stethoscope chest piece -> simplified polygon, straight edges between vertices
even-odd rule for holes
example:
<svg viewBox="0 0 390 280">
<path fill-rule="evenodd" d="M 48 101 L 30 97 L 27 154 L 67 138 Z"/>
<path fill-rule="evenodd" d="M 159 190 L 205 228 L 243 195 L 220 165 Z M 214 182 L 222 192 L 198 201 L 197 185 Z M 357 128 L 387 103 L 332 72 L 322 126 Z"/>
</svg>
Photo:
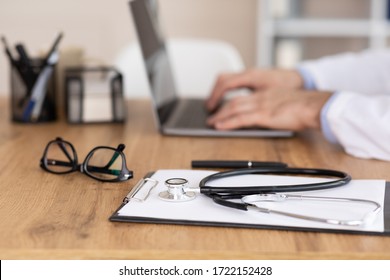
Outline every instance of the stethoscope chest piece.
<svg viewBox="0 0 390 280">
<path fill-rule="evenodd" d="M 171 178 L 165 181 L 165 185 L 167 186 L 167 190 L 159 193 L 159 198 L 162 200 L 172 202 L 183 202 L 187 201 L 192 200 L 196 197 L 196 193 L 195 192 L 187 191 L 186 190 L 188 183 L 187 179 L 181 178 Z"/>
</svg>

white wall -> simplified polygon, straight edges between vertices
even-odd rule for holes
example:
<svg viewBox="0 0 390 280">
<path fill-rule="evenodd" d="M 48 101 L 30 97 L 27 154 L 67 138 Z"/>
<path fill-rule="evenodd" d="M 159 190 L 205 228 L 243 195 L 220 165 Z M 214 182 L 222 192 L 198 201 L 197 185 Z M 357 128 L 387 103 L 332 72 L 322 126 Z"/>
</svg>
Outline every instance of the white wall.
<svg viewBox="0 0 390 280">
<path fill-rule="evenodd" d="M 9 43 L 13 45 L 18 42 L 24 42 L 31 56 L 48 49 L 58 31 L 63 31 L 65 35 L 61 44 L 60 48 L 77 47 L 83 48 L 87 56 L 112 64 L 121 49 L 134 39 L 133 25 L 130 16 L 127 0 L 0 0 L 0 34 L 5 35 Z M 161 18 L 165 32 L 168 37 L 200 37 L 220 39 L 228 41 L 237 47 L 248 66 L 254 65 L 255 52 L 256 0 L 159 0 Z M 0 95 L 9 95 L 9 64 L 2 51 L 0 57 Z"/>
</svg>

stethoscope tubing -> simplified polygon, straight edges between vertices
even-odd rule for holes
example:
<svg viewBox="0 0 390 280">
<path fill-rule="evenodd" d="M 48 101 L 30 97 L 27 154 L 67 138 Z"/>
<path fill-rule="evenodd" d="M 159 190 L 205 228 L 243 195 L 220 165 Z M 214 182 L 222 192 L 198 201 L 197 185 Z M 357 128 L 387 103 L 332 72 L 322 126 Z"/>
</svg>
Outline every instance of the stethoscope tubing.
<svg viewBox="0 0 390 280">
<path fill-rule="evenodd" d="M 286 194 L 277 194 L 283 192 L 299 192 L 320 190 L 340 187 L 347 184 L 351 181 L 351 176 L 345 172 L 341 171 L 326 169 L 300 168 L 291 168 L 287 167 L 279 168 L 248 168 L 236 169 L 212 174 L 202 179 L 199 184 L 199 192 L 212 199 L 214 203 L 227 207 L 245 211 L 252 210 L 258 212 L 269 214 L 273 214 L 310 221 L 319 222 L 335 225 L 356 226 L 362 226 L 372 219 L 381 210 L 381 205 L 375 201 L 351 198 L 310 196 Z M 367 214 L 361 219 L 343 220 L 319 217 L 283 211 L 264 207 L 257 203 L 276 202 L 295 200 L 311 200 L 356 203 L 364 203 L 374 205 L 375 209 Z M 268 174 L 291 175 L 302 175 L 320 178 L 331 177 L 334 179 L 326 180 L 321 182 L 286 185 L 273 185 L 251 186 L 240 187 L 224 186 L 209 186 L 206 184 L 216 180 L 234 176 L 248 175 L 249 174 Z M 166 181 L 166 186 L 183 187 L 178 193 L 185 195 L 190 193 L 183 190 L 188 181 L 182 178 L 172 178 Z M 167 198 L 164 193 L 169 193 L 169 189 L 167 192 L 162 192 L 164 200 L 173 201 L 185 201 L 190 199 L 180 199 L 175 192 L 171 198 Z M 191 200 L 194 193 L 191 191 Z"/>
<path fill-rule="evenodd" d="M 267 193 L 288 192 L 313 191 L 339 187 L 351 182 L 351 176 L 345 172 L 327 169 L 305 168 L 243 168 L 232 170 L 224 171 L 212 174 L 202 179 L 199 184 L 200 192 L 210 197 L 214 195 L 220 196 L 217 200 L 221 199 L 238 198 L 251 194 Z M 308 175 L 318 177 L 332 177 L 339 178 L 330 181 L 311 183 L 288 185 L 247 186 L 243 187 L 206 186 L 209 183 L 215 180 L 234 176 L 247 175 L 250 174 L 268 174 L 291 175 Z"/>
</svg>

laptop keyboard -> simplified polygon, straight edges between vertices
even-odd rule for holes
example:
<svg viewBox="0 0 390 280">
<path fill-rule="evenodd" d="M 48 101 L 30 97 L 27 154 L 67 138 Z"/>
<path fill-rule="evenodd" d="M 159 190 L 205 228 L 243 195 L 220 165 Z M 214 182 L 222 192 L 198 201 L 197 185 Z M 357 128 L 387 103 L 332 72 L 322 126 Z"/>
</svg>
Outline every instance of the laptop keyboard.
<svg viewBox="0 0 390 280">
<path fill-rule="evenodd" d="M 204 100 L 192 99 L 185 103 L 181 109 L 181 115 L 182 117 L 177 119 L 175 126 L 185 128 L 208 128 L 207 123 L 206 125 L 206 120 L 209 114 L 205 107 Z"/>
</svg>

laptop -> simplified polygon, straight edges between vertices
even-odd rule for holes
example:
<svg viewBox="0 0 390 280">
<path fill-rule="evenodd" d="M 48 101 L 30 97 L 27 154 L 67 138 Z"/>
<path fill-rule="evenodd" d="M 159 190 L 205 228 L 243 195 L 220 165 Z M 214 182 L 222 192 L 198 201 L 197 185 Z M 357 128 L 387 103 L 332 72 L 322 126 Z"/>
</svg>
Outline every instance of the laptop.
<svg viewBox="0 0 390 280">
<path fill-rule="evenodd" d="M 178 96 L 175 86 L 175 81 L 172 72 L 171 64 L 167 52 L 165 39 L 160 31 L 156 6 L 156 1 L 152 0 L 132 0 L 129 3 L 143 57 L 147 78 L 152 95 L 154 114 L 159 131 L 163 134 L 170 135 L 195 136 L 245 137 L 288 137 L 293 135 L 292 131 L 265 129 L 259 128 L 242 129 L 227 131 L 220 131 L 206 125 L 206 120 L 209 114 L 205 107 L 205 100 L 193 98 L 182 98 Z"/>
</svg>

